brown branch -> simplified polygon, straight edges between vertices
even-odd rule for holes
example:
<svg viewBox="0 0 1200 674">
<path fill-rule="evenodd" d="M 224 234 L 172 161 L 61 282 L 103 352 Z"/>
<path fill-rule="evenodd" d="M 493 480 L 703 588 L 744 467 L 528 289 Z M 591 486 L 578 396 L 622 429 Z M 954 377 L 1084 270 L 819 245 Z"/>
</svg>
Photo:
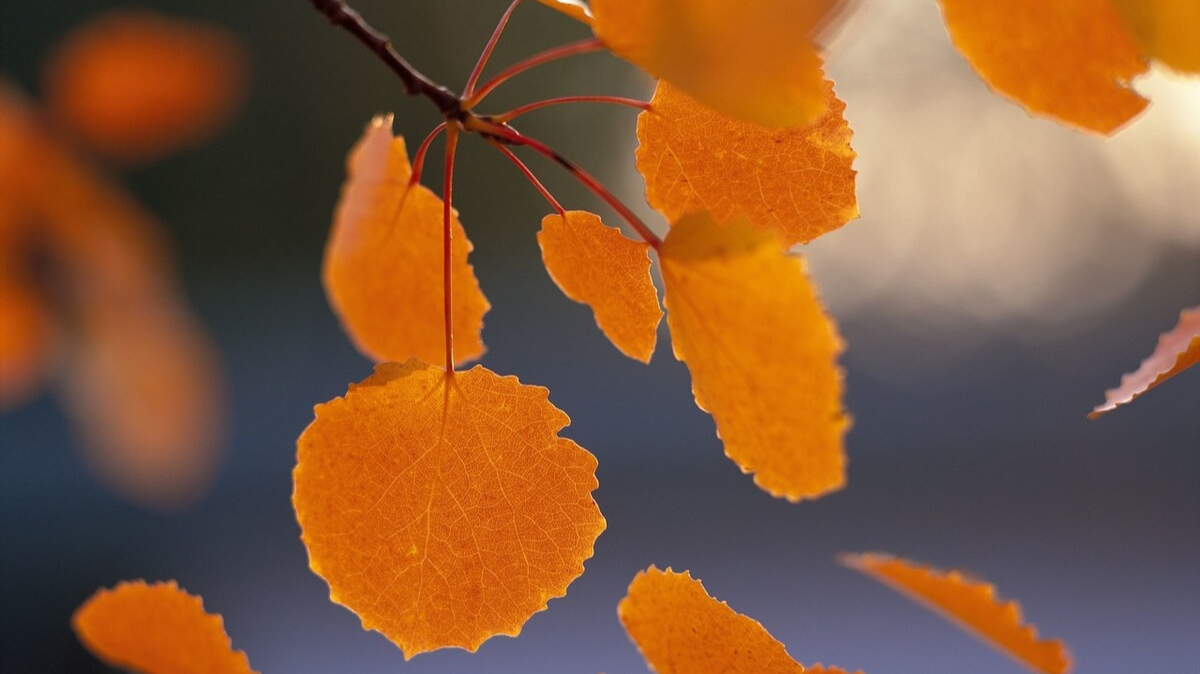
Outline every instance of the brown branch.
<svg viewBox="0 0 1200 674">
<path fill-rule="evenodd" d="M 332 24 L 348 31 L 380 58 L 399 77 L 408 95 L 425 96 L 435 104 L 444 117 L 450 119 L 460 117 L 462 110 L 460 98 L 445 87 L 434 83 L 403 59 L 393 48 L 389 38 L 375 30 L 354 10 L 348 6 L 344 0 L 310 0 L 315 9 L 322 13 Z"/>
</svg>

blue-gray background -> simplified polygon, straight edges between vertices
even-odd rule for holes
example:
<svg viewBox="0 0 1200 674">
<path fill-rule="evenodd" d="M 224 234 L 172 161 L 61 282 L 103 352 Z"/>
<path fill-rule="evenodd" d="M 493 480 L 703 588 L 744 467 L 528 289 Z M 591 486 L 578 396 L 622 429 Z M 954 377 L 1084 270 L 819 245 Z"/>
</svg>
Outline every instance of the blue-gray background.
<svg viewBox="0 0 1200 674">
<path fill-rule="evenodd" d="M 136 5 L 222 23 L 243 39 L 253 57 L 253 89 L 237 122 L 216 141 L 120 177 L 173 233 L 187 293 L 217 339 L 229 373 L 233 425 L 227 457 L 213 493 L 185 514 L 161 515 L 130 505 L 95 484 L 75 452 L 64 418 L 50 395 L 0 420 L 0 658 L 5 672 L 102 672 L 69 632 L 70 612 L 97 588 L 128 578 L 175 579 L 223 615 L 233 640 L 264 674 L 312 672 L 479 672 L 634 673 L 646 668 L 616 620 L 615 607 L 636 571 L 652 563 L 693 571 L 715 596 L 762 622 L 803 663 L 833 663 L 870 672 L 1012 672 L 1016 666 L 918 607 L 833 562 L 838 551 L 883 550 L 980 573 L 1021 604 L 1043 633 L 1069 641 L 1081 672 L 1196 671 L 1200 656 L 1200 372 L 1188 373 L 1130 407 L 1093 422 L 1083 415 L 1174 323 L 1179 309 L 1200 302 L 1196 127 L 1164 127 L 1151 168 L 1121 172 L 1122 154 L 1100 178 L 1064 175 L 1098 165 L 1092 153 L 1126 149 L 1034 119 L 986 91 L 951 49 L 931 7 L 909 12 L 883 0 L 875 23 L 853 19 L 840 46 L 852 55 L 830 64 L 857 130 L 864 218 L 812 247 L 813 268 L 846 337 L 847 404 L 857 420 L 848 438 L 849 488 L 812 504 L 791 505 L 763 494 L 722 455 L 711 421 L 692 404 L 686 369 L 671 358 L 666 334 L 649 368 L 623 358 L 595 330 L 589 311 L 564 299 L 542 271 L 534 234 L 546 207 L 503 160 L 475 142 L 465 143 L 455 196 L 477 250 L 472 261 L 495 309 L 486 318 L 487 367 L 550 388 L 552 402 L 573 416 L 567 434 L 599 457 L 599 502 L 609 524 L 584 575 L 515 639 L 494 638 L 476 654 L 448 650 L 405 662 L 397 649 L 328 600 L 324 582 L 309 572 L 289 501 L 295 438 L 311 418 L 311 409 L 371 371 L 342 334 L 323 297 L 317 270 L 347 151 L 372 113 L 396 110 L 398 131 L 414 142 L 438 120 L 427 102 L 404 98 L 395 80 L 359 46 L 321 21 L 304 0 L 159 0 Z M 460 82 L 505 4 L 502 0 L 361 0 L 360 9 L 435 80 Z M 627 110 L 541 112 L 527 127 L 637 201 L 641 189 L 630 171 L 633 117 Z M 0 68 L 36 97 L 38 65 L 57 38 L 110 2 L 51 0 L 0 8 Z M 610 56 L 591 56 L 539 70 L 498 93 L 497 109 L 553 92 L 647 94 L 649 83 Z M 496 56 L 500 64 L 583 33 L 570 22 L 532 3 L 519 14 Z M 533 163 L 565 204 L 596 208 L 583 192 L 537 161 Z M 910 158 L 933 141 L 903 144 L 922 135 L 941 138 L 947 151 Z M 1126 132 L 1133 135 L 1170 114 L 1165 102 Z M 929 194 L 932 207 L 907 209 L 888 200 Z M 1097 190 L 1117 206 L 1082 208 Z M 1047 182 L 1036 170 L 1074 157 Z M 1029 228 L 989 239 L 1008 224 Z"/>
</svg>

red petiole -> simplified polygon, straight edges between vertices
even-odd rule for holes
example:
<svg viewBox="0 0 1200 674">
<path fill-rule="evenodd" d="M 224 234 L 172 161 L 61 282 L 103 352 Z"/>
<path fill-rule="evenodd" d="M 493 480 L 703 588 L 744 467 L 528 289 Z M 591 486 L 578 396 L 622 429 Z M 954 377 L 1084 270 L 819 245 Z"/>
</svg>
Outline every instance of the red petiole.
<svg viewBox="0 0 1200 674">
<path fill-rule="evenodd" d="M 475 87 L 503 32 L 516 8 L 521 4 L 523 0 L 514 0 L 502 16 L 488 42 L 485 46 L 464 87 L 464 97 L 472 97 Z"/>
<path fill-rule="evenodd" d="M 502 71 L 484 84 L 476 91 L 462 100 L 461 105 L 463 110 L 471 110 L 483 100 L 496 88 L 513 77 L 541 65 L 573 55 L 589 53 L 603 50 L 604 46 L 599 39 L 591 38 L 555 47 L 530 57 Z"/>
<path fill-rule="evenodd" d="M 504 145 L 494 139 L 488 138 L 488 142 L 510 160 L 526 178 L 541 194 L 560 216 L 565 216 L 566 211 L 522 160 Z"/>
<path fill-rule="evenodd" d="M 507 112 L 490 116 L 491 120 L 497 123 L 504 124 L 527 113 L 544 108 L 558 105 L 589 102 L 621 105 L 645 111 L 650 109 L 649 102 L 631 98 L 597 95 L 581 95 L 579 96 L 567 96 L 537 101 L 517 107 Z"/>
<path fill-rule="evenodd" d="M 453 126 L 447 128 L 443 191 L 443 269 L 444 299 L 444 317 L 446 373 L 454 372 L 453 326 L 452 229 L 452 206 L 453 174 L 459 127 Z"/>
</svg>

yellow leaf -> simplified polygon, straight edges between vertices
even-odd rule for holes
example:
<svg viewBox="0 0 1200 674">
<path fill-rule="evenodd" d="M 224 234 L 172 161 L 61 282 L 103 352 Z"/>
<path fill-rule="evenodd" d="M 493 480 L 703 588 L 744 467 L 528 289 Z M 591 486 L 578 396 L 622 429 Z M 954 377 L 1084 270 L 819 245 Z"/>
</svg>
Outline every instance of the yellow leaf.
<svg viewBox="0 0 1200 674">
<path fill-rule="evenodd" d="M 405 361 L 413 357 L 426 362 L 441 362 L 445 359 L 443 264 L 443 201 L 422 185 L 408 186 L 412 172 L 403 138 L 393 138 L 390 117 L 376 117 L 352 151 L 348 161 L 348 176 L 336 213 L 334 226 L 326 249 L 323 273 L 326 292 L 347 333 L 363 354 L 376 361 Z M 484 315 L 490 308 L 467 259 L 472 247 L 455 213 L 452 219 L 452 256 L 454 358 L 456 365 L 479 358 L 485 350 L 480 337 Z"/>
<path fill-rule="evenodd" d="M 842 439 L 850 421 L 842 408 L 842 377 L 836 362 L 843 345 L 834 325 L 824 311 L 799 259 L 787 256 L 773 235 L 758 232 L 740 221 L 724 228 L 705 213 L 686 217 L 672 227 L 660 250 L 668 318 L 675 354 L 690 367 L 697 404 L 712 414 L 727 455 L 745 471 L 755 473 L 755 483 L 773 495 L 793 501 L 815 498 L 843 486 L 845 467 Z"/>
<path fill-rule="evenodd" d="M 152 159 L 208 138 L 230 119 L 244 95 L 246 60 L 240 46 L 228 32 L 202 23 L 167 18 L 144 12 L 117 11 L 104 14 L 70 34 L 49 58 L 44 80 L 49 112 L 88 146 L 114 158 L 133 161 Z"/>
<path fill-rule="evenodd" d="M 559 11 L 577 20 L 590 26 L 593 22 L 592 16 L 586 4 L 579 0 L 538 0 L 543 4 Z"/>
<path fill-rule="evenodd" d="M 143 581 L 122 582 L 110 590 L 99 590 L 75 612 L 72 624 L 79 639 L 91 652 L 111 666 L 146 674 L 253 674 L 244 651 L 233 651 L 220 615 L 205 613 L 201 598 L 186 593 L 173 582 L 148 584 Z"/>
<path fill-rule="evenodd" d="M 742 216 L 755 226 L 776 232 L 785 246 L 806 242 L 835 229 L 858 216 L 850 129 L 844 118 L 845 104 L 836 97 L 831 81 L 822 84 L 827 110 L 810 125 L 786 129 L 771 129 L 742 121 L 702 105 L 666 82 L 660 82 L 651 102 L 651 109 L 638 115 L 637 167 L 646 179 L 648 202 L 672 222 L 687 214 L 708 210 L 718 221 L 727 222 Z"/>
<path fill-rule="evenodd" d="M 686 573 L 664 572 L 652 566 L 636 576 L 618 607 L 618 615 L 627 632 L 653 670 L 660 674 L 846 674 L 839 668 L 803 667 L 790 656 L 783 645 L 769 634 L 760 623 L 731 609 L 728 605 L 709 596 L 703 585 Z"/>
<path fill-rule="evenodd" d="M 767 126 L 789 127 L 807 124 L 823 113 L 826 107 L 821 62 L 813 43 L 815 34 L 831 10 L 841 3 L 837 0 L 743 0 L 734 4 L 724 0 L 591 0 L 595 33 L 609 49 L 655 76 L 664 79 L 705 104 L 740 119 Z"/>
<path fill-rule="evenodd" d="M 1108 136 L 1140 113 L 1148 103 L 1131 88 L 1130 81 L 1148 68 L 1121 16 L 1108 0 L 940 0 L 947 28 L 957 48 L 991 88 L 1032 112 Z"/>
<path fill-rule="evenodd" d="M 556 435 L 570 420 L 547 401 L 547 389 L 522 385 L 513 377 L 501 377 L 481 367 L 452 375 L 411 359 L 407 364 L 383 363 L 364 383 L 352 385 L 346 396 L 316 407 L 316 418 L 299 439 L 293 501 L 313 571 L 329 582 L 332 600 L 358 613 L 365 629 L 378 630 L 398 645 L 407 657 L 448 646 L 474 650 L 496 634 L 516 635 L 531 615 L 545 608 L 549 599 L 563 596 L 570 582 L 580 575 L 605 522 L 590 494 L 597 487 L 594 457 L 573 442 Z"/>
<path fill-rule="evenodd" d="M 627 239 L 617 228 L 605 226 L 598 216 L 584 211 L 568 211 L 564 217 L 555 214 L 544 217 L 538 238 L 546 268 L 552 278 L 570 299 L 592 306 L 598 326 L 623 354 L 643 362 L 649 362 L 655 347 L 657 326 L 663 316 L 651 276 L 648 244 Z"/>
<path fill-rule="evenodd" d="M 1056 640 L 1039 640 L 1033 626 L 1023 624 L 1018 604 L 1013 601 L 1004 602 L 998 598 L 994 586 L 973 579 L 958 571 L 940 571 L 884 554 L 868 553 L 842 556 L 843 564 L 870 576 L 931 609 L 994 646 L 1007 655 L 1036 671 L 1046 674 L 1065 674 L 1071 670 L 1071 657 L 1063 642 Z"/>
<path fill-rule="evenodd" d="M 1192 73 L 1200 73 L 1200 3 L 1195 0 L 1114 0 L 1117 6 L 1128 22 L 1130 27 L 1146 54 L 1177 70 Z"/>
<path fill-rule="evenodd" d="M 1120 387 L 1106 391 L 1106 401 L 1091 412 L 1088 418 L 1095 418 L 1133 400 L 1171 377 L 1200 362 L 1200 306 L 1181 311 L 1179 322 L 1172 330 L 1161 335 L 1153 353 L 1143 361 L 1137 370 L 1122 377 Z"/>
</svg>

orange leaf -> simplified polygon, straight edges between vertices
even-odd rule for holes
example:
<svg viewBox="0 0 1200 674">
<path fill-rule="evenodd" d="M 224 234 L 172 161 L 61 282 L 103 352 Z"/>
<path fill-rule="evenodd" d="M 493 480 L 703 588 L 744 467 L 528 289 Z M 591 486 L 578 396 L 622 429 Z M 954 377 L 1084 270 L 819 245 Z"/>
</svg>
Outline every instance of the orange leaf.
<svg viewBox="0 0 1200 674">
<path fill-rule="evenodd" d="M 111 666 L 147 674 L 253 674 L 245 652 L 233 650 L 220 615 L 205 613 L 201 598 L 186 593 L 173 582 L 148 584 L 143 581 L 121 582 L 112 590 L 99 590 L 74 613 L 72 625 L 80 641 L 94 654 Z"/>
<path fill-rule="evenodd" d="M 1122 377 L 1120 386 L 1106 391 L 1106 401 L 1091 412 L 1088 418 L 1095 418 L 1133 400 L 1171 377 L 1200 362 L 1200 306 L 1181 311 L 1179 323 L 1170 331 L 1161 335 L 1153 354 L 1143 361 L 1137 370 Z"/>
<path fill-rule="evenodd" d="M 991 88 L 1034 113 L 1108 136 L 1144 110 L 1148 102 L 1131 89 L 1130 81 L 1148 68 L 1123 20 L 1109 0 L 940 0 L 947 28 L 957 48 Z"/>
<path fill-rule="evenodd" d="M 40 297 L 28 284 L 10 271 L 14 261 L 0 254 L 0 411 L 14 408 L 37 394 L 48 374 L 51 337 L 50 322 Z"/>
<path fill-rule="evenodd" d="M 1200 73 L 1200 4 L 1193 0 L 1115 0 L 1116 5 L 1126 19 L 1132 31 L 1146 54 L 1179 71 L 1194 73 Z"/>
<path fill-rule="evenodd" d="M 106 484 L 133 500 L 158 508 L 176 508 L 189 505 L 206 493 L 215 475 L 223 442 L 225 413 L 221 369 L 215 350 L 200 327 L 176 299 L 166 296 L 136 300 L 128 297 L 121 303 L 99 302 L 79 308 L 79 335 L 62 377 L 62 394 L 91 465 Z"/>
<path fill-rule="evenodd" d="M 316 418 L 299 439 L 293 501 L 313 570 L 330 584 L 332 600 L 358 613 L 365 629 L 378 630 L 402 648 L 406 657 L 448 646 L 474 650 L 496 634 L 516 635 L 531 615 L 546 608 L 547 600 L 565 595 L 568 584 L 580 575 L 605 522 L 590 494 L 597 486 L 593 455 L 557 434 L 570 420 L 547 401 L 547 389 L 522 385 L 513 377 L 501 377 L 479 366 L 453 375 L 411 359 L 407 364 L 384 363 L 363 383 L 351 386 L 346 396 L 316 407 Z"/>
<path fill-rule="evenodd" d="M 546 268 L 551 277 L 570 299 L 592 306 L 598 326 L 623 354 L 643 362 L 649 362 L 656 344 L 656 330 L 662 316 L 650 271 L 649 246 L 645 243 L 630 240 L 616 228 L 604 226 L 598 216 L 584 211 L 567 211 L 565 219 L 557 214 L 544 217 L 538 238 Z"/>
<path fill-rule="evenodd" d="M 426 362 L 442 362 L 445 356 L 443 301 L 443 202 L 426 187 L 408 184 L 412 173 L 403 138 L 392 136 L 391 117 L 376 117 L 350 153 L 348 173 L 325 254 L 323 275 L 327 295 L 348 334 L 362 353 L 375 361 L 404 361 L 414 357 Z M 461 364 L 479 358 L 485 351 L 480 335 L 484 315 L 490 308 L 467 259 L 472 247 L 455 212 L 452 218 L 453 323 L 455 364 Z"/>
<path fill-rule="evenodd" d="M 49 60 L 43 84 L 51 113 L 88 146 L 114 158 L 133 161 L 153 159 L 211 136 L 230 119 L 243 98 L 245 86 L 245 56 L 234 38 L 221 29 L 196 22 L 176 20 L 147 13 L 126 11 L 106 13 L 81 27 L 65 39 Z"/>
<path fill-rule="evenodd" d="M 592 15 L 586 4 L 579 0 L 539 0 L 542 4 L 555 9 L 573 18 L 590 26 L 593 22 Z"/>
<path fill-rule="evenodd" d="M 811 125 L 786 129 L 771 129 L 741 121 L 700 104 L 666 82 L 660 82 L 651 102 L 651 109 L 638 115 L 637 167 L 647 181 L 647 200 L 671 222 L 691 213 L 707 210 L 722 223 L 742 216 L 756 226 L 776 232 L 786 246 L 807 242 L 859 216 L 855 190 L 854 151 L 850 148 L 851 131 L 843 116 L 846 105 L 835 96 L 831 81 L 822 85 L 828 109 Z"/>
<path fill-rule="evenodd" d="M 826 110 L 821 61 L 812 42 L 816 32 L 840 0 L 744 0 L 733 5 L 724 0 L 694 0 L 683 4 L 675 0 L 591 0 L 595 33 L 609 49 L 653 75 L 666 80 L 708 106 L 746 121 L 773 127 L 790 127 L 810 123 Z"/>
<path fill-rule="evenodd" d="M 843 346 L 835 327 L 823 309 L 799 259 L 787 256 L 772 234 L 758 232 L 740 221 L 726 228 L 716 224 L 708 214 L 687 216 L 672 227 L 660 251 L 665 290 L 664 298 L 676 357 L 686 362 L 693 377 L 693 389 L 698 405 L 712 414 L 727 455 L 746 472 L 755 472 L 755 483 L 773 495 L 793 501 L 820 496 L 844 486 L 844 457 L 841 439 L 851 422 L 841 407 L 842 383 L 836 360 Z"/>
<path fill-rule="evenodd" d="M 971 578 L 958 571 L 947 572 L 926 567 L 885 554 L 869 553 L 843 556 L 839 560 L 845 565 L 868 575 L 933 610 L 994 646 L 1002 652 L 1034 670 L 1048 674 L 1064 674 L 1071 670 L 1071 655 L 1060 640 L 1039 640 L 1033 626 L 1023 624 L 1019 607 L 1015 601 L 1002 602 L 997 596 L 994 586 Z"/>
<path fill-rule="evenodd" d="M 761 624 L 751 618 L 733 611 L 728 605 L 711 597 L 700 581 L 692 579 L 689 573 L 664 572 L 652 566 L 636 576 L 618 607 L 618 615 L 627 632 L 653 670 L 659 674 L 798 674 L 806 672 L 817 674 L 846 674 L 838 668 L 803 667 L 790 656 L 783 645 L 769 634 Z"/>
</svg>

